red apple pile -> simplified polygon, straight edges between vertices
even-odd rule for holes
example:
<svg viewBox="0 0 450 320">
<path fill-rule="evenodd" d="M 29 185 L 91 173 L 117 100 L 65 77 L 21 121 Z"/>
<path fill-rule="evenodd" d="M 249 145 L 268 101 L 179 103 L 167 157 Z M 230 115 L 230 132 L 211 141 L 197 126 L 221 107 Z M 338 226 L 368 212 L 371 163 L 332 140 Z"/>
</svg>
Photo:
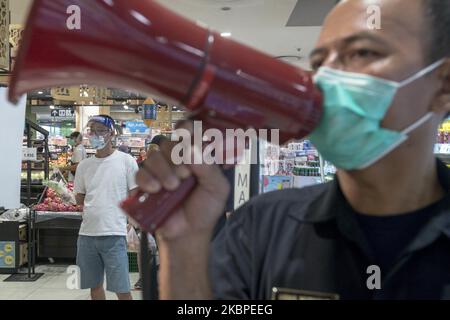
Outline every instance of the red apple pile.
<svg viewBox="0 0 450 320">
<path fill-rule="evenodd" d="M 42 203 L 35 205 L 34 208 L 37 211 L 60 212 L 83 212 L 83 207 L 78 205 L 66 204 L 62 200 L 54 190 L 48 187 L 47 191 L 46 196 Z M 67 186 L 70 191 L 73 191 L 73 183 L 69 183 Z"/>
</svg>

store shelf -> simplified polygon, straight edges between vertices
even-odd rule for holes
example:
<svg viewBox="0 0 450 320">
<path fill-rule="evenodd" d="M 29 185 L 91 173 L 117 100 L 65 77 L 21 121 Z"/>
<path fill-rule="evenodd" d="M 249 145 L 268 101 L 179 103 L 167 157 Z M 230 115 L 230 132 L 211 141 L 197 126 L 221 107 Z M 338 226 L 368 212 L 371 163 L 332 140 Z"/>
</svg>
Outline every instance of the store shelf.
<svg viewBox="0 0 450 320">
<path fill-rule="evenodd" d="M 41 183 L 43 182 L 38 183 L 40 182 L 33 182 L 29 185 L 32 187 L 41 187 L 45 188 L 45 186 Z M 26 185 L 21 185 L 21 188 L 25 188 L 28 186 Z M 26 184 L 26 181 L 22 181 L 22 183 Z"/>
<path fill-rule="evenodd" d="M 437 157 L 446 163 L 450 163 L 450 154 L 436 154 Z"/>
</svg>

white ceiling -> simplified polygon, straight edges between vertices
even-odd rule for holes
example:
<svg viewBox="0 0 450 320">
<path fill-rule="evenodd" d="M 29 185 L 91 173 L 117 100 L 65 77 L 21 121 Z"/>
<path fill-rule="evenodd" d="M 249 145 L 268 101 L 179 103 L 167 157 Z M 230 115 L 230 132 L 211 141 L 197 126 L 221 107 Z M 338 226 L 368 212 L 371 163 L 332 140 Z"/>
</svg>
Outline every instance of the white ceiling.
<svg viewBox="0 0 450 320">
<path fill-rule="evenodd" d="M 275 56 L 288 55 L 300 55 L 302 60 L 294 63 L 302 67 L 309 67 L 308 57 L 319 35 L 321 27 L 285 27 L 298 0 L 159 0 L 159 2 L 179 13 L 194 20 L 202 22 L 214 29 L 221 32 L 232 32 L 232 38 Z M 231 11 L 222 11 L 221 7 L 230 7 Z M 299 47 L 301 51 L 297 52 Z"/>
<path fill-rule="evenodd" d="M 314 46 L 320 31 L 320 27 L 285 27 L 298 0 L 157 0 L 162 4 L 175 11 L 193 20 L 199 21 L 220 32 L 232 32 L 232 38 L 275 56 L 288 55 L 300 55 L 303 60 L 291 62 L 305 68 L 308 67 L 308 56 Z M 33 0 L 10 0 L 11 18 L 13 24 L 25 24 L 28 9 Z M 221 7 L 231 7 L 230 11 L 222 11 Z"/>
</svg>

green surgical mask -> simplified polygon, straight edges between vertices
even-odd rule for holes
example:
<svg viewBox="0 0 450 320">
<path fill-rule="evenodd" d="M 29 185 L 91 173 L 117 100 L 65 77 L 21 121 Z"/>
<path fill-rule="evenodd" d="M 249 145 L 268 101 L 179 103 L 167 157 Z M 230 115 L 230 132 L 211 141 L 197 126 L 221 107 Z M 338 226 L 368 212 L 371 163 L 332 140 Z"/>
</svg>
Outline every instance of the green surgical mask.
<svg viewBox="0 0 450 320">
<path fill-rule="evenodd" d="M 440 60 L 402 82 L 396 82 L 363 74 L 346 72 L 325 67 L 320 68 L 314 78 L 316 85 L 320 87 L 324 95 L 324 113 L 318 127 L 312 133 L 309 138 L 324 158 L 334 164 L 337 168 L 347 170 L 364 169 L 375 163 L 408 139 L 408 134 L 433 117 L 432 113 L 428 113 L 404 130 L 400 132 L 383 128 L 381 124 L 399 89 L 413 82 L 431 72 L 441 65 L 444 60 Z"/>
</svg>

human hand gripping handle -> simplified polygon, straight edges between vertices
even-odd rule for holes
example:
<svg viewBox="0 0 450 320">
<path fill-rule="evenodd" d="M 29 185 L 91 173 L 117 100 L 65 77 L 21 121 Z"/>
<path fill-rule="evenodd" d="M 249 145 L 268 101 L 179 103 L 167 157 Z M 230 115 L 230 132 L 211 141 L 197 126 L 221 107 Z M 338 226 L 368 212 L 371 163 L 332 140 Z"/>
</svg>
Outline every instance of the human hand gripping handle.
<svg viewBox="0 0 450 320">
<path fill-rule="evenodd" d="M 178 189 L 171 191 L 163 189 L 154 194 L 148 192 L 140 191 L 127 199 L 121 204 L 122 209 L 146 231 L 153 234 L 169 217 L 171 213 L 175 212 L 183 203 L 196 186 L 197 183 L 194 175 L 182 180 Z"/>
<path fill-rule="evenodd" d="M 223 212 L 230 188 L 229 184 L 218 165 L 196 164 L 189 164 L 174 165 L 171 160 L 172 147 L 177 143 L 166 141 L 160 146 L 160 151 L 151 153 L 138 173 L 136 180 L 140 189 L 140 193 L 125 201 L 122 206 L 134 221 L 138 222 L 143 229 L 154 234 L 158 229 L 159 235 L 169 239 L 182 237 L 192 234 L 209 234 L 213 229 L 217 220 Z M 191 152 L 193 158 L 195 153 L 200 152 L 193 147 Z"/>
</svg>

